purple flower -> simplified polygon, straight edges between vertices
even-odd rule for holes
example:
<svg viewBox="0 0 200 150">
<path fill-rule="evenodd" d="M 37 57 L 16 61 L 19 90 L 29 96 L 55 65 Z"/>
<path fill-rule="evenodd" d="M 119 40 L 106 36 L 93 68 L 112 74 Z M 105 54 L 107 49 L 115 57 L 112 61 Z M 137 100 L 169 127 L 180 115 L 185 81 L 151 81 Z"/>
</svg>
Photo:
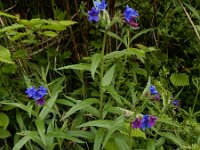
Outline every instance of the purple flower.
<svg viewBox="0 0 200 150">
<path fill-rule="evenodd" d="M 127 5 L 125 10 L 124 13 L 125 20 L 129 23 L 130 23 L 131 19 L 136 18 L 139 16 L 138 11 L 135 10 L 131 8 Z"/>
<path fill-rule="evenodd" d="M 100 1 L 102 2 L 98 1 L 94 1 L 94 4 L 97 10 L 104 10 L 105 9 L 107 5 L 105 1 L 105 0 Z"/>
<path fill-rule="evenodd" d="M 153 116 L 149 116 L 149 122 L 150 128 L 153 126 L 155 126 L 157 119 L 157 117 Z"/>
<path fill-rule="evenodd" d="M 141 128 L 142 126 L 142 120 L 138 118 L 136 118 L 132 123 L 132 128 L 135 128 L 133 129 L 137 128 Z"/>
<path fill-rule="evenodd" d="M 129 22 L 130 25 L 134 27 L 139 27 L 139 24 L 136 17 L 132 17 Z"/>
<path fill-rule="evenodd" d="M 160 100 L 160 95 L 158 94 L 154 95 L 153 94 L 153 99 L 156 100 Z"/>
<path fill-rule="evenodd" d="M 94 7 L 92 7 L 91 11 L 88 11 L 89 18 L 87 19 L 91 22 L 94 22 L 92 21 L 97 22 L 98 22 L 99 18 L 99 12 L 101 12 Z"/>
<path fill-rule="evenodd" d="M 144 115 L 142 119 L 142 129 L 145 130 L 147 128 L 151 128 L 149 120 L 149 115 Z"/>
<path fill-rule="evenodd" d="M 45 104 L 45 100 L 42 98 L 36 101 L 37 106 L 38 105 L 42 105 L 41 106 Z"/>
</svg>

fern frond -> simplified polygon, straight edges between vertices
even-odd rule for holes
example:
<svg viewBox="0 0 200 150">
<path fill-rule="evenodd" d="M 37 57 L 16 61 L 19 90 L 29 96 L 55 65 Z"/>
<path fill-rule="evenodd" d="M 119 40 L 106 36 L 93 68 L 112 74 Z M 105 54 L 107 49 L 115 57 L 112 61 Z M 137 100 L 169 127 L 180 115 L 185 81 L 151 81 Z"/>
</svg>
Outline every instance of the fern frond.
<svg viewBox="0 0 200 150">
<path fill-rule="evenodd" d="M 140 138 L 138 137 L 146 139 L 146 134 L 140 129 L 133 129 L 130 127 L 130 123 L 125 123 L 124 128 L 124 130 L 120 130 L 120 133 L 128 136 L 130 135 L 131 137 L 135 137 Z"/>
</svg>

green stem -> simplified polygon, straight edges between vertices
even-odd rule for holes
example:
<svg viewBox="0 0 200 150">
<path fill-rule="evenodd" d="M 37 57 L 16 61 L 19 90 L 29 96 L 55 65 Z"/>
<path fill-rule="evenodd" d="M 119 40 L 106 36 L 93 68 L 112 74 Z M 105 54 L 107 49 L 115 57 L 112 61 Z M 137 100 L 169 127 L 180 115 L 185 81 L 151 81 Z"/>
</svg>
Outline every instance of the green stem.
<svg viewBox="0 0 200 150">
<path fill-rule="evenodd" d="M 104 89 L 102 83 L 103 85 L 102 81 L 103 83 L 104 68 L 104 57 L 105 49 L 107 34 L 108 30 L 105 30 L 103 39 L 103 43 L 101 53 L 101 57 L 100 72 L 100 109 L 99 107 L 100 111 L 100 115 L 102 119 L 103 117 L 103 106 L 104 102 L 103 101 L 104 93 Z"/>
<path fill-rule="evenodd" d="M 130 150 L 132 149 L 131 136 L 132 127 L 132 123 L 130 123 L 129 132 L 129 146 Z"/>
<path fill-rule="evenodd" d="M 199 89 L 197 89 L 197 93 L 196 94 L 195 99 L 192 110 L 192 115 L 194 111 L 194 110 L 197 100 L 199 92 Z"/>
</svg>

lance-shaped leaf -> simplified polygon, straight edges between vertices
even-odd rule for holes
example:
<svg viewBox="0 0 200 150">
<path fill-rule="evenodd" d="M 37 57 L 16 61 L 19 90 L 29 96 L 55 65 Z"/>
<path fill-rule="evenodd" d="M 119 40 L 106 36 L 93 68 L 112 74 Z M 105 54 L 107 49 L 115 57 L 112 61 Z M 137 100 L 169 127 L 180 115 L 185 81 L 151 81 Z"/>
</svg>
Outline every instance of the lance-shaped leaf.
<svg viewBox="0 0 200 150">
<path fill-rule="evenodd" d="M 106 73 L 103 78 L 102 83 L 103 86 L 109 86 L 111 84 L 114 74 L 115 69 L 115 65 L 113 65 Z"/>
<path fill-rule="evenodd" d="M 61 120 L 63 120 L 70 116 L 72 114 L 79 110 L 80 110 L 95 103 L 98 103 L 98 100 L 94 98 L 88 98 L 90 99 L 86 99 L 79 103 L 74 106 L 68 111 L 67 112 L 62 118 Z"/>
</svg>

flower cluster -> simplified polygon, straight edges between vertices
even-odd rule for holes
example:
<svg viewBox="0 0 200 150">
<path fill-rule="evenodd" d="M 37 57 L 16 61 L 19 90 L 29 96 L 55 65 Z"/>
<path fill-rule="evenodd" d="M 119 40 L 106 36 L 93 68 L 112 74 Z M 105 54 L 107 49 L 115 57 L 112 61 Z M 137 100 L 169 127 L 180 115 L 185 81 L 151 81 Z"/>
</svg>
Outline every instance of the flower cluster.
<svg viewBox="0 0 200 150">
<path fill-rule="evenodd" d="M 91 22 L 97 22 L 103 18 L 105 19 L 106 18 L 105 15 L 106 14 L 107 16 L 108 14 L 103 10 L 105 10 L 107 6 L 107 5 L 105 0 L 99 1 L 101 0 L 95 0 L 94 3 L 94 5 L 91 10 L 87 12 L 88 14 L 88 21 Z M 137 10 L 135 10 L 131 8 L 127 5 L 125 10 L 123 14 L 125 19 L 128 24 L 134 27 L 138 28 L 139 26 L 138 19 L 137 19 L 139 15 Z M 105 13 L 103 16 L 101 14 L 100 16 L 100 11 L 104 11 L 104 14 Z"/>
<path fill-rule="evenodd" d="M 160 99 L 160 95 L 157 90 L 155 86 L 150 86 L 149 91 L 150 89 L 150 93 L 153 97 L 153 99 L 158 100 Z"/>
<path fill-rule="evenodd" d="M 89 11 L 88 12 L 89 17 L 88 20 L 90 22 L 94 22 L 92 21 L 97 22 L 99 21 L 99 15 L 100 11 L 105 9 L 107 5 L 105 1 L 105 0 L 100 1 L 102 2 L 96 1 L 94 1 L 94 3 L 95 7 L 91 7 L 93 8 Z"/>
<path fill-rule="evenodd" d="M 138 11 L 135 10 L 131 8 L 127 5 L 125 11 L 124 10 L 124 15 L 126 22 L 128 22 L 131 26 L 135 27 L 139 27 L 139 22 L 138 24 L 137 17 L 139 16 Z"/>
<path fill-rule="evenodd" d="M 178 107 L 179 105 L 179 100 L 174 100 L 173 102 L 174 106 Z"/>
<path fill-rule="evenodd" d="M 174 99 L 173 104 L 175 107 L 175 111 L 178 111 L 179 110 L 180 102 L 179 100 L 175 100 Z"/>
<path fill-rule="evenodd" d="M 157 119 L 157 117 L 149 115 L 144 115 L 141 119 L 140 117 L 136 117 L 136 118 L 132 123 L 132 128 L 135 128 L 133 129 L 138 128 L 139 128 L 144 130 L 148 128 L 150 128 L 154 126 L 155 126 Z"/>
<path fill-rule="evenodd" d="M 44 105 L 45 102 L 44 97 L 47 93 L 47 88 L 46 88 L 42 86 L 41 86 L 37 89 L 33 86 L 31 87 L 26 89 L 25 94 L 26 92 L 26 94 L 29 98 L 33 98 L 36 102 L 36 104 L 40 105 Z"/>
</svg>

